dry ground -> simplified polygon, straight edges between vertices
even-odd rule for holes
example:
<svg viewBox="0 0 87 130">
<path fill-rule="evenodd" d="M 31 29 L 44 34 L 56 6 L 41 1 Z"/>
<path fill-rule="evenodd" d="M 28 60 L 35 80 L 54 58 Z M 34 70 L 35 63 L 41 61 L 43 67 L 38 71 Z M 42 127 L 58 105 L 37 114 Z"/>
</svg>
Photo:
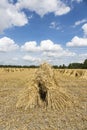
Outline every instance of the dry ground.
<svg viewBox="0 0 87 130">
<path fill-rule="evenodd" d="M 49 110 L 35 109 L 25 111 L 22 109 L 17 109 L 16 107 L 17 97 L 20 91 L 21 90 L 29 85 L 29 83 L 34 75 L 36 70 L 37 69 L 20 69 L 22 68 L 16 69 L 18 68 L 8 69 L 0 68 L 0 130 L 87 130 L 87 76 L 77 76 L 79 75 L 73 72 L 77 72 L 74 69 L 72 73 L 71 70 L 54 70 L 59 86 L 61 86 L 62 91 L 67 91 L 67 94 L 72 98 L 73 102 L 74 102 L 73 107 L 65 109 L 64 111 L 54 111 L 56 112 Z M 80 70 L 80 73 L 87 73 L 87 70 Z"/>
</svg>

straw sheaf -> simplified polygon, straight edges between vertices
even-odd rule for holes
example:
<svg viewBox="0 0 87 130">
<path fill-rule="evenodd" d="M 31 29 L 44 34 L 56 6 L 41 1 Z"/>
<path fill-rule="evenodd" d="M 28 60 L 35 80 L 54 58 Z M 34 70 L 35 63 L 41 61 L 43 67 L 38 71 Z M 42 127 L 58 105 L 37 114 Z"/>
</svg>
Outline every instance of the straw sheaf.
<svg viewBox="0 0 87 130">
<path fill-rule="evenodd" d="M 18 100 L 16 106 L 18 108 L 22 107 L 23 108 L 26 110 L 27 109 L 39 107 L 37 108 L 45 108 L 49 110 L 49 109 L 54 110 L 64 109 L 70 106 L 71 106 L 72 102 L 72 101 L 69 96 L 65 93 L 59 90 L 60 87 L 57 82 L 56 77 L 54 73 L 53 69 L 49 64 L 45 63 L 41 65 L 36 72 L 34 77 L 28 87 L 23 90 L 20 93 L 18 97 Z"/>
</svg>

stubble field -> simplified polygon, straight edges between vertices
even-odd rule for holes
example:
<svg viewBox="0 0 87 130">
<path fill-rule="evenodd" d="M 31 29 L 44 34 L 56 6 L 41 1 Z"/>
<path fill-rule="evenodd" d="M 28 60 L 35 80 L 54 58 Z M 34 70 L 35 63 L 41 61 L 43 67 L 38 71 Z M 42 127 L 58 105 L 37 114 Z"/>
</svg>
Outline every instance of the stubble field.
<svg viewBox="0 0 87 130">
<path fill-rule="evenodd" d="M 87 130 L 87 70 L 69 70 L 65 69 L 59 70 L 60 69 L 55 69 L 54 72 L 56 76 L 56 80 L 59 86 L 60 86 L 60 90 L 61 90 L 69 96 L 72 100 L 73 104 L 71 107 L 56 111 L 52 110 L 48 110 L 40 108 L 30 109 L 25 110 L 21 108 L 17 108 L 16 105 L 20 91 L 29 86 L 31 81 L 35 74 L 37 69 L 19 68 L 0 68 L 0 130 Z"/>
</svg>

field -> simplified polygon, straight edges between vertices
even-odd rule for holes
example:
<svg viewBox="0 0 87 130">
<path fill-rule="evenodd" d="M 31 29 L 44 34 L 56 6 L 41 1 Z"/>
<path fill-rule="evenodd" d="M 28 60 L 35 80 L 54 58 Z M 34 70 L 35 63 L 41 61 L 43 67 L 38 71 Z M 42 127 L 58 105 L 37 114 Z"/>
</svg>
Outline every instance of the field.
<svg viewBox="0 0 87 130">
<path fill-rule="evenodd" d="M 18 100 L 18 96 L 20 92 L 20 91 L 29 86 L 31 81 L 35 74 L 37 69 L 25 68 L 0 68 L 0 130 L 87 130 L 87 70 L 69 70 L 65 69 L 59 70 L 60 69 L 55 69 L 54 72 L 56 76 L 56 80 L 58 85 L 60 86 L 60 90 L 68 95 L 72 101 L 72 106 L 68 108 L 66 108 L 62 110 L 55 110 L 55 111 L 50 109 L 48 110 L 42 108 L 30 109 L 25 110 L 22 108 L 17 108 L 16 105 Z M 62 102 L 60 105 L 62 106 Z"/>
</svg>

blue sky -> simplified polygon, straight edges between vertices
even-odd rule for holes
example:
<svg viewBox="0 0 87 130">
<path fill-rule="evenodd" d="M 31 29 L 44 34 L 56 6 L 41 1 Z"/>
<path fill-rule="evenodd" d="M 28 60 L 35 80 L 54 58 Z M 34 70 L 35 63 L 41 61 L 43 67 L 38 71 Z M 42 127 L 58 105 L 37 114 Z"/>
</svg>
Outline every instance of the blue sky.
<svg viewBox="0 0 87 130">
<path fill-rule="evenodd" d="M 64 64 L 68 65 L 69 63 L 74 62 L 83 62 L 87 57 L 87 1 L 85 0 L 31 0 L 1 0 L 0 3 L 0 64 L 25 65 L 30 65 L 34 64 L 36 65 L 40 64 L 44 62 L 48 62 L 52 64 L 58 64 L 56 65 Z"/>
</svg>

